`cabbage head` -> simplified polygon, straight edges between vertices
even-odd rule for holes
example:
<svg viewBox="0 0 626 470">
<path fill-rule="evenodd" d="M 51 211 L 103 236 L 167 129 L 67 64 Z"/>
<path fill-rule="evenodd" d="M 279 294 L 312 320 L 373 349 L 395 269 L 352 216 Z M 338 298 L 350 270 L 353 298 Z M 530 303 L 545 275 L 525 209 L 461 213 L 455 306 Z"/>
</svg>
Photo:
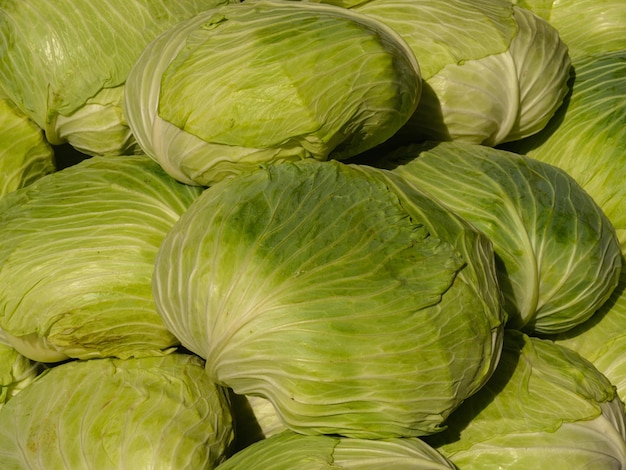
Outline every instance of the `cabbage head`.
<svg viewBox="0 0 626 470">
<path fill-rule="evenodd" d="M 544 334 L 560 333 L 584 322 L 607 300 L 617 285 L 622 263 L 621 248 L 612 224 L 588 193 L 563 170 L 535 159 L 486 146 L 456 142 L 443 142 L 408 146 L 383 155 L 377 164 L 387 167 L 444 204 L 484 233 L 492 241 L 497 258 L 498 280 L 504 295 L 509 327 Z"/>
<path fill-rule="evenodd" d="M 8 98 L 4 97 L 0 90 L 0 198 L 4 195 L 15 190 L 26 186 L 41 177 L 55 171 L 54 151 L 45 138 L 41 129 L 14 105 Z"/>
<path fill-rule="evenodd" d="M 160 354 L 178 344 L 174 336 L 166 329 L 156 311 L 151 292 L 151 278 L 157 250 L 169 229 L 200 192 L 198 188 L 182 185 L 169 176 L 147 156 L 91 157 L 78 164 L 45 176 L 26 187 L 12 192 L 0 199 L 0 327 L 4 331 L 7 341 L 25 356 L 43 362 L 56 362 L 70 357 L 82 359 L 107 356 L 127 357 Z"/>
<path fill-rule="evenodd" d="M 561 168 L 574 178 L 594 199 L 614 225 L 623 248 L 626 254 L 626 211 L 622 208 L 626 195 L 626 107 L 626 49 L 620 51 L 583 57 L 577 61 L 571 94 L 554 118 L 542 132 L 526 139 L 510 143 L 506 148 Z"/>
<path fill-rule="evenodd" d="M 477 393 L 466 401 L 447 421 L 448 428 L 439 435 L 429 437 L 427 441 L 461 469 L 502 470 L 524 470 L 621 469 L 626 467 L 626 441 L 624 405 L 616 394 L 614 386 L 589 362 L 573 351 L 547 340 L 527 336 L 514 330 L 506 330 L 501 359 L 490 381 Z"/>
<path fill-rule="evenodd" d="M 204 372 L 203 363 L 197 356 L 174 353 L 166 356 L 125 359 L 109 358 L 73 361 L 51 367 L 0 409 L 0 459 L 3 469 L 14 470 L 27 468 L 35 470 L 137 470 L 170 469 L 205 470 L 215 468 L 223 459 L 233 438 L 232 420 L 225 391 L 211 381 Z"/>
<path fill-rule="evenodd" d="M 225 5 L 211 9 L 175 26 L 149 44 L 129 74 L 126 86 L 125 109 L 129 124 L 144 152 L 160 163 L 167 172 L 180 181 L 190 184 L 209 185 L 234 174 L 256 168 L 260 163 L 308 158 L 321 160 L 347 158 L 387 140 L 403 125 L 416 108 L 421 91 L 420 70 L 412 52 L 392 29 L 370 18 L 340 7 L 305 2 L 262 0 Z"/>
<path fill-rule="evenodd" d="M 561 38 L 567 44 L 570 56 L 575 63 L 586 56 L 626 50 L 626 8 L 623 0 L 515 0 L 512 2 L 519 6 L 530 10 L 547 21 L 558 30 Z"/>
<path fill-rule="evenodd" d="M 492 146 L 504 142 L 521 139 L 542 129 L 559 107 L 568 90 L 567 83 L 570 76 L 571 65 L 566 44 L 561 40 L 557 30 L 546 21 L 529 11 L 511 4 L 508 0 L 369 0 L 351 8 L 391 26 L 405 39 L 419 62 L 424 84 L 418 109 L 396 137 L 402 141 L 414 142 L 424 140 L 455 140 Z"/>
<path fill-rule="evenodd" d="M 178 22 L 217 4 L 219 0 L 110 0 L 102 2 L 93 2 L 85 0 L 8 0 L 0 3 L 0 83 L 19 109 L 44 130 L 48 140 L 55 145 L 67 142 L 89 155 L 102 154 L 135 153 L 137 147 L 123 114 L 123 88 L 128 72 L 149 41 Z"/>
<path fill-rule="evenodd" d="M 414 470 L 446 470 L 455 469 L 454 465 L 424 442 L 416 438 L 394 438 L 379 440 L 352 438 L 333 436 L 308 436 L 286 431 L 269 438 L 258 442 L 240 451 L 218 466 L 216 470 L 289 470 L 293 469 L 306 470 L 370 470 L 391 469 Z"/>
<path fill-rule="evenodd" d="M 365 438 L 423 435 L 438 431 L 445 417 L 487 380 L 499 355 L 503 318 L 491 244 L 485 236 L 435 201 L 380 170 L 329 161 L 306 160 L 276 164 L 222 181 L 204 190 L 169 232 L 158 252 L 152 284 L 156 306 L 167 327 L 188 349 L 206 359 L 208 376 L 240 395 L 258 395 L 270 401 L 287 428 L 306 434 L 334 434 Z"/>
<path fill-rule="evenodd" d="M 588 321 L 573 329 L 555 337 L 556 342 L 577 352 L 588 360 L 616 386 L 617 392 L 622 401 L 626 402 L 626 328 L 623 327 L 626 323 L 626 270 L 623 268 L 619 284 L 608 301 Z"/>
</svg>

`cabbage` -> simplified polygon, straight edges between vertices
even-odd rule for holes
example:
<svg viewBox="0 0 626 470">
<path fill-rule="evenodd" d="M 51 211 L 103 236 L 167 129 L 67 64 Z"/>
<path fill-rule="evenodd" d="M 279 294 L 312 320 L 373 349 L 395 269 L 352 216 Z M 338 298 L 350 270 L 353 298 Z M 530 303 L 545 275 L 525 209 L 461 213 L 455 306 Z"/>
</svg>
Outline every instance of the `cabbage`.
<svg viewBox="0 0 626 470">
<path fill-rule="evenodd" d="M 626 213 L 623 209 L 623 203 L 626 196 L 625 186 L 626 176 L 626 98 L 626 50 L 581 58 L 577 61 L 571 94 L 550 124 L 540 133 L 527 139 L 509 144 L 507 148 L 561 168 L 574 178 L 594 199 L 614 225 L 623 248 L 626 250 Z"/>
<path fill-rule="evenodd" d="M 353 9 L 385 23 L 393 28 L 406 40 L 419 62 L 424 83 L 422 96 L 416 112 L 395 138 L 405 142 L 425 140 L 458 140 L 492 146 L 531 135 L 542 129 L 558 108 L 567 92 L 567 81 L 570 75 L 570 61 L 565 44 L 554 27 L 529 11 L 515 6 L 506 0 L 372 0 L 356 5 Z"/>
<path fill-rule="evenodd" d="M 624 326 L 626 322 L 626 269 L 623 268 L 620 283 L 609 299 L 591 319 L 575 328 L 554 338 L 557 343 L 574 350 L 587 359 L 616 386 L 617 392 L 622 401 L 626 402 L 626 330 Z"/>
<path fill-rule="evenodd" d="M 255 443 L 231 457 L 217 467 L 218 470 L 237 470 L 241 469 L 252 470 L 258 469 L 271 470 L 297 469 L 302 470 L 378 470 L 382 469 L 425 470 L 443 470 L 455 468 L 451 463 L 424 442 L 416 438 L 398 438 L 382 440 L 373 440 L 332 436 L 308 436 L 286 431 L 265 440 Z"/>
<path fill-rule="evenodd" d="M 87 154 L 116 154 L 137 152 L 137 146 L 123 115 L 123 89 L 127 74 L 147 43 L 159 34 L 180 21 L 217 4 L 217 0 L 110 0 L 102 2 L 67 0 L 7 0 L 0 5 L 0 83 L 19 109 L 44 130 L 48 140 L 54 145 L 68 142 Z"/>
<path fill-rule="evenodd" d="M 191 355 L 175 353 L 164 357 L 151 357 L 123 360 L 110 358 L 68 362 L 49 369 L 0 409 L 0 459 L 3 469 L 76 470 L 123 470 L 174 469 L 205 470 L 213 468 L 222 461 L 232 440 L 232 420 L 225 392 L 207 378 L 201 359 Z"/>
<path fill-rule="evenodd" d="M 86 358 L 108 356 L 127 357 L 164 353 L 177 344 L 176 338 L 166 329 L 156 312 L 151 293 L 151 278 L 157 250 L 169 229 L 201 191 L 197 188 L 181 185 L 164 173 L 160 167 L 146 156 L 91 157 L 78 164 L 41 178 L 25 188 L 10 193 L 0 200 L 0 326 L 11 345 L 28 358 L 44 362 L 55 362 L 69 358 Z"/>
<path fill-rule="evenodd" d="M 0 197 L 19 188 L 26 186 L 42 176 L 51 173 L 55 170 L 54 151 L 45 139 L 42 131 L 7 98 L 0 93 Z"/>
<path fill-rule="evenodd" d="M 438 431 L 444 418 L 487 380 L 499 355 L 503 319 L 490 241 L 467 223 L 392 175 L 373 168 L 310 160 L 277 164 L 219 182 L 205 190 L 172 228 L 159 248 L 152 286 L 157 309 L 168 329 L 191 351 L 206 359 L 208 376 L 240 395 L 258 395 L 270 401 L 287 428 L 307 434 L 330 433 L 362 438 L 422 435 Z"/>
<path fill-rule="evenodd" d="M 266 0 L 227 5 L 209 10 L 175 26 L 148 45 L 130 73 L 127 81 L 125 108 L 129 124 L 144 152 L 159 162 L 168 173 L 183 183 L 209 185 L 233 174 L 255 168 L 261 163 L 284 160 L 346 158 L 385 141 L 403 125 L 415 109 L 421 90 L 419 67 L 412 53 L 394 31 L 382 24 L 344 8 L 300 2 Z"/>
<path fill-rule="evenodd" d="M 0 409 L 12 398 L 34 381 L 44 369 L 43 365 L 25 357 L 12 347 L 2 342 L 2 336 L 0 336 Z"/>
<path fill-rule="evenodd" d="M 613 52 L 626 50 L 626 10 L 623 0 L 513 0 L 515 4 L 530 10 L 547 21 L 558 30 L 561 38 L 567 44 L 572 61 L 576 62 L 581 58 L 600 53 Z"/>
<path fill-rule="evenodd" d="M 546 163 L 513 153 L 478 145 L 455 142 L 444 142 L 410 146 L 381 155 L 376 164 L 386 166 L 438 200 L 479 229 L 492 241 L 497 258 L 499 284 L 504 294 L 509 327 L 536 333 L 551 334 L 565 331 L 587 320 L 608 298 L 617 285 L 622 262 L 621 248 L 613 226 L 592 198 L 565 172 Z"/>
<path fill-rule="evenodd" d="M 614 386 L 590 363 L 573 351 L 547 340 L 530 337 L 509 329 L 505 334 L 502 355 L 498 366 L 489 382 L 476 394 L 468 399 L 448 420 L 448 428 L 440 434 L 429 438 L 428 442 L 460 468 L 491 470 L 535 469 L 570 470 L 575 468 L 620 469 L 626 467 L 626 441 L 624 405 L 616 394 Z"/>
</svg>

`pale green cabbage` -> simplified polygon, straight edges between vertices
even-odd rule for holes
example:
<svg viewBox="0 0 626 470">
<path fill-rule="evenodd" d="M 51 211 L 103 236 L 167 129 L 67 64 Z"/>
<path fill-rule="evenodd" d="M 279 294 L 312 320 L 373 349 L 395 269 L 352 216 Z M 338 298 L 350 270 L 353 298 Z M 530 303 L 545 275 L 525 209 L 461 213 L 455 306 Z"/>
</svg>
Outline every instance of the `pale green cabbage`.
<svg viewBox="0 0 626 470">
<path fill-rule="evenodd" d="M 354 437 L 416 436 L 438 431 L 443 420 L 468 396 L 475 392 L 488 378 L 498 358 L 504 320 L 490 241 L 460 218 L 392 175 L 373 168 L 310 160 L 276 164 L 214 184 L 195 200 L 167 235 L 157 255 L 153 284 L 156 306 L 165 323 L 184 346 L 207 360 L 207 374 L 239 395 L 258 395 L 270 401 L 287 427 L 307 434 L 333 433 Z"/>
<path fill-rule="evenodd" d="M 43 177 L 26 187 L 8 194 L 0 201 L 0 326 L 11 345 L 27 357 L 44 362 L 54 362 L 68 358 L 87 358 L 105 356 L 127 357 L 162 353 L 178 343 L 156 314 L 151 292 L 151 278 L 157 250 L 168 231 L 200 192 L 199 188 L 182 185 L 164 173 L 160 167 L 147 156 L 113 157 L 91 157 L 76 165 Z"/>
<path fill-rule="evenodd" d="M 417 438 L 398 438 L 379 440 L 373 440 L 332 436 L 306 436 L 289 431 L 285 431 L 270 438 L 255 443 L 231 457 L 217 467 L 218 470 L 294 470 L 379 470 L 383 469 L 404 470 L 445 470 L 455 469 L 454 465 L 425 443 Z"/>
<path fill-rule="evenodd" d="M 538 160 L 485 146 L 458 142 L 443 142 L 409 146 L 381 155 L 376 164 L 390 168 L 420 189 L 434 197 L 482 231 L 492 241 L 497 258 L 498 280 L 505 297 L 508 320 L 507 326 L 536 333 L 551 334 L 565 331 L 587 320 L 609 297 L 617 285 L 622 262 L 621 247 L 612 224 L 591 197 L 563 170 Z"/>
<path fill-rule="evenodd" d="M 623 269 L 619 284 L 611 297 L 593 317 L 585 323 L 555 338 L 556 342 L 574 350 L 593 363 L 596 368 L 601 372 L 616 386 L 617 392 L 622 401 L 626 402 L 626 291 L 626 270 Z"/>
<path fill-rule="evenodd" d="M 0 409 L 0 460 L 3 470 L 142 470 L 167 469 L 206 470 L 214 468 L 222 461 L 232 440 L 232 420 L 225 391 L 213 383 L 204 372 L 203 362 L 195 356 L 175 353 L 162 357 L 150 357 L 124 360 L 107 358 L 68 362 L 49 369 Z"/>
<path fill-rule="evenodd" d="M 616 394 L 614 386 L 589 362 L 573 351 L 547 340 L 530 337 L 509 329 L 505 334 L 503 350 L 499 365 L 489 382 L 476 394 L 468 399 L 447 421 L 448 428 L 440 434 L 429 438 L 428 442 L 461 469 L 502 470 L 563 470 L 586 469 L 618 470 L 626 467 L 626 439 L 624 405 Z"/>
<path fill-rule="evenodd" d="M 34 381 L 45 368 L 42 364 L 31 360 L 25 357 L 12 347 L 5 343 L 2 335 L 0 333 L 0 409 L 12 398 Z"/>
<path fill-rule="evenodd" d="M 599 54 L 626 50 L 626 6 L 623 0 L 514 0 L 513 3 L 530 10 L 547 21 L 558 30 L 563 41 L 567 44 L 570 56 L 574 62 L 589 55 Z"/>
<path fill-rule="evenodd" d="M 558 108 L 567 92 L 567 81 L 570 75 L 570 61 L 566 45 L 560 38 L 557 30 L 548 23 L 527 10 L 514 6 L 507 0 L 369 0 L 353 7 L 354 10 L 366 14 L 391 26 L 404 38 L 413 51 L 419 63 L 424 83 L 422 96 L 416 112 L 396 137 L 403 141 L 438 140 L 458 140 L 492 146 L 531 135 L 542 129 Z"/>
<path fill-rule="evenodd" d="M 54 151 L 45 138 L 41 129 L 16 107 L 8 98 L 4 97 L 0 90 L 0 197 L 19 188 L 26 186 L 42 176 L 55 171 Z"/>
<path fill-rule="evenodd" d="M 623 207 L 626 193 L 626 81 L 626 50 L 581 58 L 577 61 L 571 94 L 550 124 L 540 133 L 527 139 L 509 144 L 507 148 L 561 168 L 574 178 L 594 199 L 614 225 L 623 248 L 626 253 L 626 212 Z"/>
<path fill-rule="evenodd" d="M 69 142 L 87 154 L 116 154 L 137 152 L 137 146 L 123 115 L 123 88 L 128 72 L 148 42 L 179 21 L 218 4 L 219 0 L 109 0 L 94 2 L 70 0 L 8 0 L 0 3 L 0 80 L 7 94 L 23 112 L 45 131 L 47 139 L 54 144 Z"/>
<path fill-rule="evenodd" d="M 125 108 L 129 124 L 143 150 L 161 164 L 170 175 L 185 183 L 207 185 L 267 162 L 284 160 L 346 158 L 379 144 L 393 135 L 415 110 L 421 91 L 419 66 L 410 50 L 394 30 L 372 19 L 343 8 L 304 2 L 263 0 L 226 5 L 209 10 L 175 26 L 148 45 L 130 73 L 126 86 Z"/>
</svg>

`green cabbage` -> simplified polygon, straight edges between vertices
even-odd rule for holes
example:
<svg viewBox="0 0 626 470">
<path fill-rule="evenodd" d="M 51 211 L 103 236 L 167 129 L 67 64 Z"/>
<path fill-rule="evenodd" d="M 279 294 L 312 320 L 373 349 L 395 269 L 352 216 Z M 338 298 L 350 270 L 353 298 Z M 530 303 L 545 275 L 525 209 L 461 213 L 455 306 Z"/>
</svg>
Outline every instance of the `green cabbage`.
<svg viewBox="0 0 626 470">
<path fill-rule="evenodd" d="M 195 356 L 175 353 L 162 357 L 149 357 L 123 360 L 109 358 L 67 362 L 49 369 L 0 409 L 0 461 L 4 470 L 32 469 L 43 470 L 133 470 L 166 469 L 207 470 L 215 467 L 222 461 L 232 440 L 232 420 L 225 391 L 208 379 L 204 371 L 203 362 Z"/>
<path fill-rule="evenodd" d="M 613 226 L 592 198 L 564 171 L 546 163 L 513 153 L 478 145 L 455 142 L 444 142 L 410 146 L 382 155 L 375 163 L 387 167 L 444 204 L 483 232 L 492 241 L 497 258 L 498 279 L 505 298 L 508 317 L 507 326 L 536 333 L 549 334 L 565 331 L 587 320 L 608 298 L 617 285 L 622 262 L 621 248 Z"/>
<path fill-rule="evenodd" d="M 567 92 L 567 81 L 570 75 L 570 61 L 566 47 L 555 28 L 537 16 L 504 0 L 372 0 L 356 5 L 353 9 L 385 23 L 396 30 L 408 43 L 419 62 L 424 83 L 422 96 L 416 112 L 395 138 L 411 142 L 423 140 L 456 140 L 493 146 L 506 141 L 517 140 L 537 132 L 543 128 L 558 108 Z"/>
<path fill-rule="evenodd" d="M 308 436 L 286 431 L 269 438 L 255 443 L 231 457 L 217 467 L 218 470 L 253 470 L 257 469 L 268 470 L 379 470 L 383 469 L 406 470 L 448 470 L 456 468 L 450 462 L 425 443 L 417 438 L 397 438 L 381 440 L 373 440 L 332 436 Z"/>
<path fill-rule="evenodd" d="M 558 30 L 563 41 L 567 44 L 570 56 L 574 62 L 589 55 L 599 54 L 626 50 L 626 8 L 623 0 L 513 0 L 515 4 L 530 10 L 547 21 Z"/>
<path fill-rule="evenodd" d="M 488 379 L 499 355 L 503 317 L 493 261 L 491 242 L 460 218 L 394 176 L 373 168 L 310 160 L 276 164 L 214 184 L 199 196 L 166 236 L 157 256 L 152 285 L 157 309 L 166 325 L 185 347 L 207 360 L 207 374 L 239 395 L 258 395 L 270 401 L 287 427 L 307 434 L 333 433 L 354 437 L 415 436 L 439 431 L 442 420 Z"/>
<path fill-rule="evenodd" d="M 2 335 L 0 335 L 0 409 L 12 398 L 34 381 L 44 369 L 43 365 L 35 361 L 28 359 L 12 347 L 3 343 Z"/>
<path fill-rule="evenodd" d="M 148 42 L 159 34 L 180 21 L 217 4 L 218 0 L 111 0 L 96 2 L 68 0 L 7 0 L 0 3 L 0 82 L 8 95 L 23 112 L 45 131 L 47 139 L 54 144 L 69 142 L 87 154 L 115 154 L 137 152 L 137 147 L 123 114 L 123 89 L 127 74 Z"/>
<path fill-rule="evenodd" d="M 53 172 L 55 168 L 54 151 L 45 139 L 42 131 L 7 98 L 0 93 L 0 198 L 4 195 L 15 190 L 26 186 L 42 176 Z"/>
<path fill-rule="evenodd" d="M 565 333 L 559 335 L 555 338 L 556 342 L 576 351 L 588 360 L 614 384 L 622 401 L 626 402 L 626 328 L 623 327 L 626 323 L 626 269 L 623 268 L 620 283 L 611 297 L 593 317 L 583 324 Z"/>
<path fill-rule="evenodd" d="M 12 346 L 31 359 L 46 362 L 54 362 L 68 358 L 86 358 L 106 356 L 127 357 L 162 353 L 178 343 L 156 314 L 151 292 L 151 278 L 157 250 L 168 231 L 201 191 L 197 188 L 181 185 L 166 174 L 147 156 L 91 157 L 78 164 L 43 177 L 26 187 L 8 194 L 0 202 L 0 326 Z"/>
<path fill-rule="evenodd" d="M 209 185 L 225 177 L 257 167 L 260 163 L 284 160 L 346 158 L 383 142 L 398 130 L 415 110 L 421 91 L 419 67 L 411 51 L 392 29 L 363 15 L 339 7 L 302 2 L 266 0 L 226 5 L 209 10 L 175 26 L 148 45 L 130 73 L 126 86 L 125 108 L 129 124 L 143 150 L 161 164 L 170 175 L 187 184 Z"/>
<path fill-rule="evenodd" d="M 527 139 L 509 144 L 507 148 L 561 168 L 574 178 L 594 199 L 614 225 L 626 253 L 626 212 L 623 208 L 626 191 L 626 82 L 626 50 L 581 58 L 577 61 L 571 94 L 550 124 L 540 133 Z"/>
<path fill-rule="evenodd" d="M 626 467 L 626 441 L 624 405 L 616 394 L 614 386 L 589 362 L 573 351 L 547 340 L 530 337 L 509 329 L 505 334 L 503 350 L 499 365 L 489 382 L 476 394 L 468 399 L 447 421 L 448 428 L 440 434 L 429 438 L 428 442 L 461 469 L 502 470 L 526 470 L 530 468 L 541 470 L 602 469 L 620 469 Z"/>
</svg>

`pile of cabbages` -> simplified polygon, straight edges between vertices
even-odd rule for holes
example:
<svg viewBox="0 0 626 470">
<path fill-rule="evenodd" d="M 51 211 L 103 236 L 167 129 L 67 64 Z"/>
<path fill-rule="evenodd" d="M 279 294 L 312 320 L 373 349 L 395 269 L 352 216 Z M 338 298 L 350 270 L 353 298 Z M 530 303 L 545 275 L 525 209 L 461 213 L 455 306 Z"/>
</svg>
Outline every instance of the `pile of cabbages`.
<svg viewBox="0 0 626 470">
<path fill-rule="evenodd" d="M 107 0 L 9 0 L 0 2 L 0 468 L 4 470 L 167 470 L 594 469 L 626 469 L 626 4 L 621 0 Z"/>
</svg>

